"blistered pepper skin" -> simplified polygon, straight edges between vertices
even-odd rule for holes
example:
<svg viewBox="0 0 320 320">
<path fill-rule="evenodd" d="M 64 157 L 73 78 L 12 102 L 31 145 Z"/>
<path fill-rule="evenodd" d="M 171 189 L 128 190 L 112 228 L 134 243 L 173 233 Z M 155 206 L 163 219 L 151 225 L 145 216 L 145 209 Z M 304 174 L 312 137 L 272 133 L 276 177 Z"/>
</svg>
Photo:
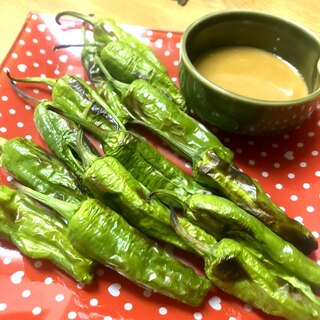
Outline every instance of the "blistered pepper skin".
<svg viewBox="0 0 320 320">
<path fill-rule="evenodd" d="M 69 172 L 64 164 L 54 156 L 47 151 L 28 139 L 17 137 L 5 141 L 1 146 L 1 163 L 4 168 L 8 172 L 17 180 L 21 183 L 34 189 L 59 199 L 74 202 L 78 202 L 86 198 L 82 184 L 76 177 L 76 176 Z"/>
<path fill-rule="evenodd" d="M 38 205 L 26 196 L 6 186 L 0 186 L 0 238 L 4 238 L 10 241 L 26 256 L 35 259 L 45 259 L 50 261 L 76 280 L 87 284 L 92 282 L 94 277 L 94 272 L 93 270 L 94 262 L 78 252 L 69 241 L 68 236 L 67 227 L 62 219 L 54 215 L 49 211 Z"/>
<path fill-rule="evenodd" d="M 193 169 L 194 176 L 197 181 L 208 187 L 213 187 L 220 191 L 222 195 L 233 202 L 246 211 L 250 213 L 261 221 L 273 231 L 285 240 L 291 243 L 307 255 L 318 248 L 318 242 L 312 233 L 301 224 L 295 220 L 290 218 L 275 204 L 272 201 L 262 189 L 258 182 L 239 170 L 236 166 L 218 157 L 214 150 L 209 149 L 198 155 L 198 159 L 194 162 Z"/>
<path fill-rule="evenodd" d="M 141 286 L 150 288 L 155 291 L 193 306 L 201 304 L 206 295 L 212 286 L 210 281 L 198 275 L 190 268 L 184 265 L 173 257 L 167 252 L 128 224 L 122 217 L 93 199 L 84 202 L 72 217 L 69 222 L 69 239 L 79 251 L 93 259 L 113 269 Z"/>
</svg>

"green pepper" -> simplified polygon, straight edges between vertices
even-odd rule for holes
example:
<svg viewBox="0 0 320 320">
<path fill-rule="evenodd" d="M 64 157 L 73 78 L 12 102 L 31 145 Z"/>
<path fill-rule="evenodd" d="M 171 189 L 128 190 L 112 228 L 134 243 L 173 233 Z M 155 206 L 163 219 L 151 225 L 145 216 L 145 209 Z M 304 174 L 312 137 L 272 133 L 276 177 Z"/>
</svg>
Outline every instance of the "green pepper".
<svg viewBox="0 0 320 320">
<path fill-rule="evenodd" d="M 0 163 L 2 167 L 18 181 L 38 191 L 52 196 L 61 199 L 71 202 L 78 202 L 86 198 L 85 189 L 82 184 L 76 176 L 67 170 L 66 166 L 52 154 L 30 140 L 23 138 L 17 137 L 7 140 L 0 137 Z"/>
<path fill-rule="evenodd" d="M 83 163 L 86 170 L 83 177 L 83 182 L 93 196 L 104 201 L 112 201 L 120 211 L 119 211 L 130 224 L 146 235 L 152 238 L 169 243 L 184 250 L 190 251 L 190 247 L 184 243 L 171 227 L 170 222 L 169 212 L 166 206 L 156 199 L 154 199 L 150 202 L 146 200 L 150 191 L 133 177 L 115 158 L 111 157 L 98 158 L 87 151 L 83 151 L 82 155 L 84 159 Z M 190 223 L 186 218 L 181 218 L 185 227 L 197 237 L 204 239 L 208 242 L 215 242 L 216 240 L 201 229 Z"/>
<path fill-rule="evenodd" d="M 193 237 L 180 225 L 176 216 L 173 210 L 171 210 L 171 222 L 178 234 L 192 245 L 203 258 L 205 263 L 205 273 L 210 280 L 218 287 L 222 290 L 238 298 L 244 302 L 269 314 L 277 316 L 281 316 L 289 320 L 312 320 L 319 319 L 320 315 L 320 299 L 312 293 L 310 287 L 297 279 L 293 279 L 288 275 L 284 275 L 282 271 L 269 265 L 266 265 L 247 249 L 243 244 L 239 243 L 232 239 L 225 238 L 215 244 L 209 244 L 199 241 Z"/>
<path fill-rule="evenodd" d="M 42 206 L 38 205 L 29 198 L 21 193 L 1 184 L 0 189 L 0 238 L 6 239 L 12 243 L 25 255 L 33 259 L 45 259 L 50 261 L 75 279 L 86 284 L 93 282 L 93 261 L 80 254 L 72 245 L 67 236 L 67 228 L 62 219 L 52 214 L 52 212 Z"/>
<path fill-rule="evenodd" d="M 118 107 L 114 104 L 112 110 L 103 99 L 92 87 L 79 77 L 69 75 L 65 75 L 59 79 L 36 77 L 16 78 L 7 73 L 11 83 L 17 82 L 30 83 L 40 83 L 49 85 L 52 89 L 52 98 L 53 102 L 60 106 L 65 112 L 81 117 L 86 110 L 86 116 L 88 120 L 104 130 L 111 130 L 124 128 L 117 115 L 123 118 L 128 116 L 122 108 L 120 105 L 116 111 L 115 108 Z M 25 94 L 14 85 L 14 89 L 25 97 L 25 99 L 29 97 Z"/>
<path fill-rule="evenodd" d="M 181 263 L 164 249 L 132 227 L 119 215 L 111 209 L 95 199 L 88 199 L 78 204 L 72 204 L 52 198 L 24 187 L 18 187 L 25 193 L 60 213 L 68 222 L 68 236 L 74 247 L 85 255 L 98 262 L 113 269 L 137 284 L 178 300 L 194 306 L 201 304 L 212 285 L 210 281 L 194 272 L 191 268 Z"/>
<path fill-rule="evenodd" d="M 139 40 L 134 36 L 127 32 L 117 24 L 111 18 L 106 18 L 94 20 L 92 16 L 84 15 L 83 14 L 71 11 L 64 11 L 56 14 L 56 22 L 60 25 L 60 18 L 66 15 L 76 17 L 90 24 L 93 28 L 93 35 L 96 42 L 99 43 L 106 44 L 116 40 L 120 40 L 131 46 L 131 47 L 136 49 L 145 60 L 153 64 L 155 68 L 159 69 L 159 71 L 163 73 L 167 73 L 166 69 L 163 65 L 150 47 Z"/>
<path fill-rule="evenodd" d="M 97 60 L 102 70 L 106 75 L 117 87 L 119 92 L 122 96 L 122 101 L 137 122 L 146 126 L 161 137 L 179 153 L 191 160 L 193 165 L 193 175 L 196 181 L 209 188 L 215 189 L 242 208 L 258 218 L 279 235 L 308 255 L 318 247 L 317 241 L 310 231 L 293 219 L 289 218 L 267 195 L 256 181 L 236 167 L 232 160 L 232 152 L 226 148 L 216 139 L 211 139 L 210 133 L 206 134 L 194 124 L 198 123 L 191 118 L 190 123 L 187 121 L 188 117 L 171 103 L 154 88 L 142 80 L 135 80 L 129 87 L 120 82 L 114 81 L 102 64 Z"/>
<path fill-rule="evenodd" d="M 245 211 L 229 200 L 219 196 L 198 194 L 190 196 L 186 199 L 165 190 L 155 192 L 155 194 L 161 193 L 170 194 L 171 197 L 181 199 L 184 205 L 185 213 L 188 220 L 199 226 L 204 230 L 213 235 L 216 239 L 231 238 L 246 245 L 259 252 L 266 258 L 281 266 L 281 268 L 294 275 L 302 281 L 307 283 L 312 287 L 316 289 L 320 289 L 320 266 L 301 252 L 296 247 L 284 240 L 272 231 L 256 218 Z"/>
<path fill-rule="evenodd" d="M 67 114 L 53 106 L 47 105 L 47 108 L 56 112 L 74 121 L 82 126 L 86 130 L 92 134 L 102 143 L 102 147 L 104 152 L 107 156 L 116 158 L 133 176 L 136 179 L 151 191 L 159 189 L 164 189 L 169 190 L 183 196 L 199 193 L 210 193 L 213 191 L 203 188 L 200 184 L 196 183 L 192 177 L 188 175 L 164 156 L 148 142 L 132 132 L 124 130 L 111 132 L 107 132 L 95 126 L 89 122 L 81 118 Z M 74 150 L 80 155 L 83 153 L 77 146 Z M 46 132 L 51 132 L 49 123 Z M 165 202 L 165 197 L 160 198 Z"/>
<path fill-rule="evenodd" d="M 318 245 L 317 241 L 313 234 L 301 224 L 295 220 L 288 217 L 267 195 L 257 181 L 253 179 L 239 169 L 233 164 L 222 159 L 217 155 L 213 149 L 209 149 L 198 155 L 198 159 L 194 160 L 193 171 L 195 179 L 199 182 L 208 187 L 213 187 L 220 191 L 222 195 L 235 203 L 240 207 L 250 213 L 261 221 L 273 231 L 287 241 L 291 243 L 304 253 L 308 254 L 317 249 Z"/>
</svg>

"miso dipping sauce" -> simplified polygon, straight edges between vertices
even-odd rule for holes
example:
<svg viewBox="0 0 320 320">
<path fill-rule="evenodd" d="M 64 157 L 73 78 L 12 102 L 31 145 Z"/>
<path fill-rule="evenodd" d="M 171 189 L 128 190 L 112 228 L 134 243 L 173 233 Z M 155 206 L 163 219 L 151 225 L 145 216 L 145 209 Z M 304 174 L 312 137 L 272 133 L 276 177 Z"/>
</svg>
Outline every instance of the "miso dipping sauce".
<svg viewBox="0 0 320 320">
<path fill-rule="evenodd" d="M 195 66 L 200 73 L 209 81 L 229 91 L 236 93 L 240 95 L 263 100 L 274 100 L 278 101 L 295 99 L 303 97 L 308 94 L 308 88 L 302 76 L 296 68 L 278 56 L 269 52 L 259 49 L 251 47 L 247 47 L 229 46 L 215 49 L 204 54 L 195 62 Z"/>
</svg>

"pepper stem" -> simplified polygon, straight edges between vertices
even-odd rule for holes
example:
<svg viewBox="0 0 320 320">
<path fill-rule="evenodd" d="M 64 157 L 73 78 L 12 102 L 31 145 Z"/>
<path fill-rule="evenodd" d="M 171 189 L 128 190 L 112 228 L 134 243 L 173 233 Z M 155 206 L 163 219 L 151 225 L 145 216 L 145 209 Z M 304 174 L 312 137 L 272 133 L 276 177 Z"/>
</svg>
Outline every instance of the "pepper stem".
<svg viewBox="0 0 320 320">
<path fill-rule="evenodd" d="M 56 23 L 60 25 L 60 18 L 63 16 L 70 16 L 78 18 L 88 23 L 94 27 L 95 23 L 95 20 L 93 19 L 93 15 L 85 15 L 77 12 L 71 11 L 63 11 L 59 13 L 58 13 L 55 18 Z"/>
<path fill-rule="evenodd" d="M 186 209 L 187 211 L 188 201 L 187 197 L 183 197 L 174 192 L 170 190 L 162 189 L 158 189 L 151 192 L 147 195 L 146 201 L 149 202 L 153 196 L 162 195 L 168 196 L 180 204 L 185 212 Z"/>
<path fill-rule="evenodd" d="M 124 95 L 129 87 L 129 85 L 120 81 L 119 81 L 112 77 L 108 70 L 107 69 L 104 65 L 100 58 L 101 57 L 95 56 L 95 58 L 94 58 L 96 63 L 99 67 L 102 72 L 108 81 L 110 81 L 114 87 L 114 88 L 117 92 L 119 94 L 122 96 Z"/>
<path fill-rule="evenodd" d="M 74 122 L 79 125 L 87 131 L 94 135 L 98 140 L 102 142 L 106 139 L 108 135 L 107 131 L 104 130 L 98 127 L 86 120 L 82 118 L 75 115 L 69 114 L 60 109 L 57 108 L 51 105 L 47 105 L 46 107 L 47 109 L 56 113 Z"/>
<path fill-rule="evenodd" d="M 79 208 L 79 204 L 70 203 L 65 201 L 60 200 L 41 193 L 32 189 L 21 184 L 16 181 L 12 181 L 11 183 L 15 189 L 16 189 L 24 194 L 25 194 L 51 208 L 57 212 L 64 218 L 69 222 L 69 221 L 73 215 L 77 210 Z"/>
<path fill-rule="evenodd" d="M 205 242 L 203 242 L 190 235 L 191 234 L 186 231 L 180 223 L 175 211 L 172 205 L 170 204 L 169 203 L 170 215 L 170 222 L 172 226 L 178 235 L 184 239 L 188 245 L 196 251 L 200 256 L 205 257 L 211 254 L 212 254 L 212 246 L 211 246 Z"/>
<path fill-rule="evenodd" d="M 57 81 L 56 79 L 52 78 L 33 77 L 19 78 L 12 77 L 8 71 L 7 74 L 7 75 L 11 81 L 27 83 L 37 83 L 46 84 L 52 87 L 54 87 Z"/>
<path fill-rule="evenodd" d="M 37 105 L 41 102 L 40 100 L 33 97 L 34 96 L 29 95 L 19 88 L 18 87 L 15 83 L 15 81 L 10 78 L 9 73 L 7 73 L 8 76 L 10 80 L 10 84 L 13 89 L 15 92 L 15 93 L 28 101 L 29 101 Z"/>
</svg>

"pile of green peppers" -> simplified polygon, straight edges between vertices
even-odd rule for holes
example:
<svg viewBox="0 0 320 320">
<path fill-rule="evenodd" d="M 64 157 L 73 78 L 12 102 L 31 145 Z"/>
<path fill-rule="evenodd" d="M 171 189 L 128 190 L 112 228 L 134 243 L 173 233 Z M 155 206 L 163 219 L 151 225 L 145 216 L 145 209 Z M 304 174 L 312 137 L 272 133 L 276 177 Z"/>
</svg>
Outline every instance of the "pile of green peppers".
<svg viewBox="0 0 320 320">
<path fill-rule="evenodd" d="M 94 20 L 92 16 L 67 11 L 57 14 L 57 23 L 64 14 L 77 17 L 92 25 L 95 43 L 89 43 L 84 31 L 84 46 L 81 59 L 93 85 L 77 77 L 66 75 L 58 79 L 47 79 L 36 77 L 17 79 L 8 75 L 16 92 L 35 103 L 34 122 L 51 153 L 23 138 L 0 139 L 0 162 L 2 167 L 14 177 L 16 191 L 6 187 L 0 190 L 0 201 L 6 210 L 0 211 L 0 221 L 4 221 L 0 234 L 8 238 L 27 256 L 47 258 L 75 279 L 88 283 L 93 280 L 91 266 L 100 263 L 115 270 L 134 282 L 193 306 L 200 305 L 213 285 L 266 313 L 292 320 L 320 319 L 320 300 L 313 291 L 320 289 L 320 267 L 306 255 L 317 249 L 317 242 L 311 232 L 294 220 L 289 218 L 266 194 L 257 182 L 236 167 L 231 150 L 225 146 L 205 127 L 190 116 L 183 97 L 168 75 L 166 70 L 150 48 L 122 29 L 111 19 Z M 24 231 L 31 227 L 32 219 L 45 209 L 29 199 L 35 199 L 54 210 L 55 214 L 45 211 L 41 215 L 46 221 L 39 220 L 36 228 L 56 228 L 59 222 L 61 238 L 68 245 L 57 248 L 58 257 L 43 254 L 45 246 L 35 241 L 31 232 Z M 130 130 L 131 124 L 140 124 L 150 129 L 182 156 L 193 162 L 192 177 L 186 174 L 134 131 Z M 204 268 L 202 276 L 163 249 L 162 243 L 167 243 L 204 259 Z M 38 101 L 22 92 L 17 86 L 18 82 L 44 83 L 52 87 L 52 101 Z M 42 242 L 58 247 L 48 236 Z M 74 269 L 70 268 L 70 252 L 74 252 L 73 259 Z M 18 218 L 16 212 L 22 212 L 23 219 Z M 29 243 L 27 250 L 21 243 Z M 177 210 L 184 215 L 177 215 Z"/>
</svg>

